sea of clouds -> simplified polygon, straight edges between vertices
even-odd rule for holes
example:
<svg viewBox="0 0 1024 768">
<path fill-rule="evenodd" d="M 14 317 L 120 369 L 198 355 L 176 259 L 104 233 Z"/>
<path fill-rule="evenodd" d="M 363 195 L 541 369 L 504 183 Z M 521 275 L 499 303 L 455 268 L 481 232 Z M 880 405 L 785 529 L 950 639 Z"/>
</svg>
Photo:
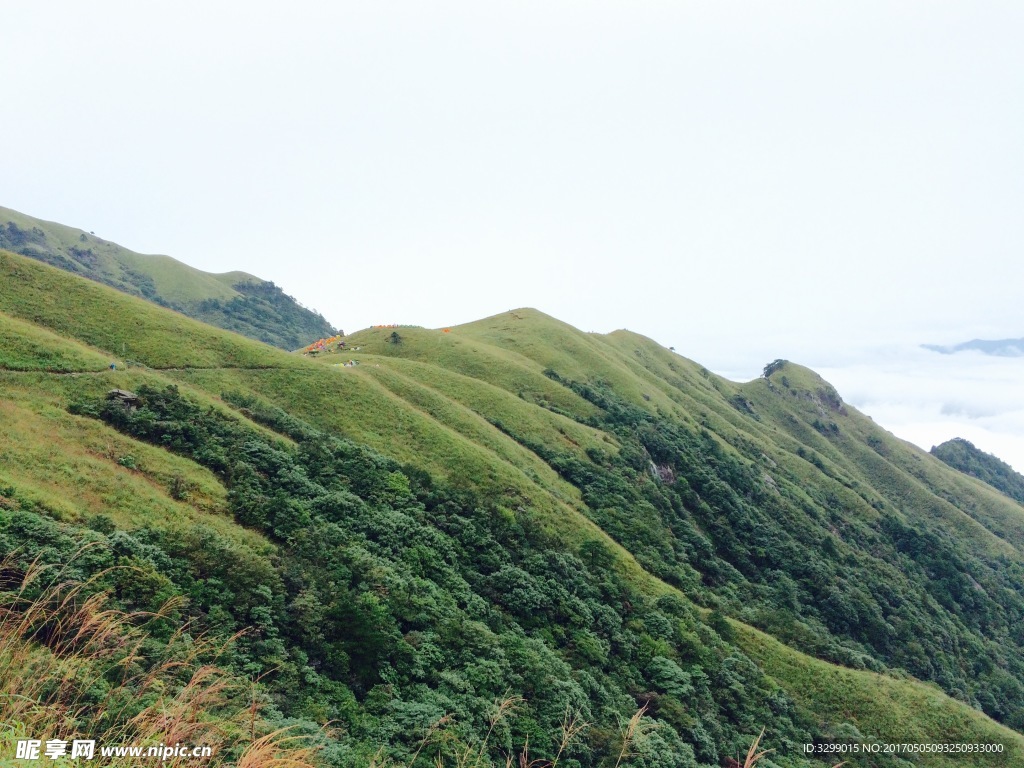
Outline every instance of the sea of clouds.
<svg viewBox="0 0 1024 768">
<path fill-rule="evenodd" d="M 972 351 L 946 355 L 908 345 L 865 351 L 846 361 L 832 361 L 829 365 L 813 366 L 817 372 L 836 387 L 844 400 L 896 435 L 926 450 L 953 437 L 964 437 L 982 450 L 997 456 L 1024 474 L 1024 357 L 995 357 Z"/>
</svg>

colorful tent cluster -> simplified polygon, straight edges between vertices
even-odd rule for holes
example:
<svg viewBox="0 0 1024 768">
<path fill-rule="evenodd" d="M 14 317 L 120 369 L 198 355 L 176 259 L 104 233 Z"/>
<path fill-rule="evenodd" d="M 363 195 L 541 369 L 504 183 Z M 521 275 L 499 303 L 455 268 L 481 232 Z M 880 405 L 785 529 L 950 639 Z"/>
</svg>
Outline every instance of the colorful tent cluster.
<svg viewBox="0 0 1024 768">
<path fill-rule="evenodd" d="M 378 325 L 373 325 L 372 328 L 396 328 L 403 327 L 399 324 L 382 324 Z"/>
<path fill-rule="evenodd" d="M 326 351 L 329 346 L 333 344 L 343 345 L 343 334 L 339 334 L 328 338 L 324 338 L 310 344 L 303 350 L 306 353 Z"/>
</svg>

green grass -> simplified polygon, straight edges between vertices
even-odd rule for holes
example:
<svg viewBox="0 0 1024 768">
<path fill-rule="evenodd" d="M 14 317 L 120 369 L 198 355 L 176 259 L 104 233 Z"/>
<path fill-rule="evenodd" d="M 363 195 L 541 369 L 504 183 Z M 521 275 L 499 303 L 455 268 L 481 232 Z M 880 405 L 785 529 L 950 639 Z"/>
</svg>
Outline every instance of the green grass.
<svg viewBox="0 0 1024 768">
<path fill-rule="evenodd" d="M 1002 754 L 921 755 L 914 765 L 942 767 L 949 766 L 987 768 L 998 766 L 1014 767 L 1024 765 L 1024 737 L 943 694 L 934 687 L 919 682 L 839 667 L 798 654 L 770 636 L 734 622 L 740 646 L 767 673 L 779 681 L 798 703 L 819 718 L 834 724 L 850 723 L 882 744 L 1001 744 L 1005 748 Z M 853 758 L 849 766 L 864 765 L 866 761 Z"/>
<path fill-rule="evenodd" d="M 29 231 L 35 228 L 44 234 L 48 243 L 45 247 L 64 254 L 70 249 L 88 250 L 93 253 L 92 268 L 95 274 L 126 282 L 130 279 L 124 273 L 125 266 L 152 279 L 157 291 L 165 300 L 180 303 L 202 301 L 208 299 L 230 299 L 241 294 L 233 289 L 232 285 L 243 280 L 259 280 L 245 273 L 235 272 L 218 275 L 196 269 L 168 256 L 151 256 L 137 253 L 84 231 L 54 222 L 43 221 L 7 208 L 0 207 L 0 226 L 12 222 L 21 229 Z"/>
<path fill-rule="evenodd" d="M 401 344 L 389 343 L 391 329 L 367 329 L 348 337 L 349 350 L 308 360 L 202 324 L 19 256 L 0 252 L 0 369 L 0 480 L 57 517 L 74 522 L 102 513 L 120 527 L 209 525 L 254 550 L 267 551 L 269 543 L 224 516 L 225 492 L 217 478 L 188 460 L 126 437 L 95 421 L 69 415 L 68 403 L 115 388 L 174 382 L 195 399 L 221 410 L 220 393 L 234 391 L 259 397 L 320 428 L 350 438 L 456 485 L 472 489 L 501 509 L 529 508 L 544 529 L 572 551 L 591 539 L 604 542 L 615 557 L 616 568 L 648 595 L 675 591 L 648 573 L 589 519 L 579 493 L 529 446 L 542 446 L 585 462 L 595 450 L 615 457 L 621 446 L 618 437 L 591 424 L 599 408 L 543 373 L 551 368 L 564 380 L 603 382 L 636 407 L 705 432 L 728 456 L 769 477 L 781 495 L 811 507 L 827 496 L 846 519 L 874 522 L 884 509 L 911 523 L 944 531 L 977 555 L 1023 563 L 1024 517 L 1020 506 L 883 431 L 854 409 L 829 401 L 825 381 L 794 364 L 766 380 L 735 385 L 633 333 L 585 334 L 533 310 L 519 310 L 449 330 L 400 328 Z M 920 765 L 1024 765 L 1022 738 L 920 682 L 842 668 L 807 656 L 737 622 L 739 645 L 815 719 L 854 723 L 866 734 L 888 741 L 1003 741 L 1011 751 L 1002 759 L 927 758 Z M 191 484 L 187 500 L 170 497 L 174 477 L 187 476 Z M 127 370 L 106 371 L 110 359 L 136 364 Z M 351 357 L 361 361 L 357 368 L 337 368 L 334 364 Z"/>
<path fill-rule="evenodd" d="M 260 343 L 212 327 L 135 299 L 108 287 L 73 279 L 61 271 L 20 256 L 0 251 L 0 283 L 12 287 L 0 293 L 0 312 L 36 325 L 62 337 L 75 340 L 104 351 L 108 358 L 122 364 L 128 361 L 154 368 L 296 365 L 294 358 Z"/>
<path fill-rule="evenodd" d="M 389 390 L 363 369 L 347 369 L 340 371 L 315 366 L 313 370 L 198 370 L 167 372 L 176 380 L 196 390 L 240 392 L 267 401 L 316 426 L 368 446 L 398 460 L 424 469 L 451 485 L 478 491 L 485 500 L 508 512 L 528 506 L 541 527 L 575 550 L 588 541 L 598 540 L 616 554 L 616 567 L 633 579 L 648 593 L 659 593 L 666 588 L 643 571 L 632 556 L 583 514 L 576 492 L 551 476 L 535 459 L 529 460 L 516 443 L 468 414 L 463 407 L 449 403 L 436 416 L 459 414 L 456 423 L 472 435 L 475 430 L 490 431 L 489 440 L 503 441 L 499 450 L 490 449 Z"/>
<path fill-rule="evenodd" d="M 661 385 L 644 375 L 638 364 L 611 349 L 600 335 L 584 333 L 541 312 L 531 309 L 520 309 L 460 326 L 452 330 L 453 334 L 463 334 L 479 342 L 526 357 L 542 368 L 553 370 L 563 378 L 582 381 L 590 379 L 605 381 L 619 394 L 634 402 L 646 402 L 652 408 L 661 407 L 672 413 L 678 410 Z"/>
<path fill-rule="evenodd" d="M 240 295 L 221 275 L 212 274 L 189 266 L 169 256 L 157 255 L 153 256 L 122 252 L 119 259 L 120 262 L 142 272 L 152 279 L 158 295 L 167 301 L 178 304 L 185 304 L 212 299 L 229 300 Z M 262 282 L 251 276 L 246 276 L 251 280 Z"/>
<path fill-rule="evenodd" d="M 401 328 L 402 344 L 389 344 L 391 329 L 366 329 L 353 334 L 347 339 L 349 349 L 320 357 L 327 362 L 343 361 L 350 358 L 361 359 L 361 355 L 375 355 L 419 361 L 443 370 L 492 384 L 528 401 L 563 412 L 578 420 L 586 420 L 599 412 L 594 406 L 543 375 L 544 366 L 520 353 L 476 340 L 461 327 L 455 327 L 448 332 L 414 328 Z M 354 347 L 362 347 L 361 352 L 354 351 Z"/>
<path fill-rule="evenodd" d="M 447 394 L 422 384 L 412 377 L 386 367 L 373 369 L 368 366 L 365 371 L 404 402 L 413 406 L 437 422 L 457 432 L 474 444 L 487 450 L 489 463 L 500 462 L 514 466 L 535 482 L 565 501 L 579 502 L 579 493 L 574 487 L 562 481 L 552 469 L 527 448 L 514 441 L 506 439 L 504 432 L 482 416 L 480 410 L 472 410 Z M 502 410 L 496 407 L 492 418 L 500 422 Z M 499 395 L 494 399 L 506 405 L 505 398 Z M 505 416 L 515 412 L 510 408 L 504 411 Z"/>
<path fill-rule="evenodd" d="M 80 524 L 97 515 L 108 518 L 116 527 L 128 530 L 143 526 L 172 530 L 196 524 L 210 526 L 242 544 L 264 550 L 270 546 L 262 536 L 236 525 L 227 514 L 226 492 L 220 481 L 205 469 L 191 461 L 127 437 L 93 419 L 71 415 L 66 406 L 84 395 L 99 396 L 110 386 L 133 388 L 141 379 L 124 373 L 111 380 L 106 376 L 73 377 L 31 373 L 0 373 L 4 397 L 0 402 L 0 486 L 13 486 L 24 500 L 43 506 L 55 518 Z M 182 500 L 172 497 L 176 477 L 184 480 Z"/>
<path fill-rule="evenodd" d="M 5 208 L 0 208 L 0 246 L 112 287 L 209 323 L 285 349 L 290 349 L 335 331 L 325 319 L 300 305 L 271 283 L 241 271 L 213 274 L 192 267 L 168 256 L 139 254 L 86 232 L 59 224 L 40 220 Z"/>
<path fill-rule="evenodd" d="M 847 485 L 857 483 L 859 490 L 906 513 L 911 520 L 936 521 L 957 534 L 964 546 L 974 551 L 1019 557 L 1024 545 L 1024 509 L 990 488 L 950 471 L 933 456 L 895 437 L 849 406 L 834 411 L 817 395 L 828 384 L 811 371 L 789 364 L 785 369 L 790 388 L 781 386 L 782 373 L 772 376 L 773 385 L 762 379 L 743 386 L 743 393 L 791 442 L 782 441 L 793 453 L 801 446 L 812 449 L 836 475 L 846 478 Z M 801 475 L 809 480 L 821 474 L 804 460 Z M 813 426 L 814 422 L 836 426 L 836 432 L 826 428 L 824 434 Z"/>
<path fill-rule="evenodd" d="M 106 356 L 77 342 L 21 320 L 0 313 L 0 369 L 25 371 L 32 370 L 42 370 L 58 372 L 87 371 L 101 371 L 107 368 L 109 362 Z"/>
</svg>

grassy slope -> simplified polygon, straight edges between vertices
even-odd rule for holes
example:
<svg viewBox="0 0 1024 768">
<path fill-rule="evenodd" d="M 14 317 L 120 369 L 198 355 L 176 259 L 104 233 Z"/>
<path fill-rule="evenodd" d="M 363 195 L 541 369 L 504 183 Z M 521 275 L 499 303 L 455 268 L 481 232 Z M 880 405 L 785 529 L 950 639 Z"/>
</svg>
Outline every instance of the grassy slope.
<svg viewBox="0 0 1024 768">
<path fill-rule="evenodd" d="M 212 476 L 193 464 L 66 413 L 66 404 L 81 393 L 174 380 L 192 396 L 218 407 L 218 393 L 230 389 L 255 393 L 304 418 L 397 457 L 472 485 L 510 506 L 526 501 L 571 548 L 591 537 L 607 538 L 579 511 L 578 494 L 506 431 L 544 443 L 555 440 L 569 451 L 616 448 L 607 436 L 574 420 L 589 416 L 595 408 L 542 374 L 547 367 L 568 378 L 602 377 L 641 406 L 671 412 L 714 433 L 727 449 L 748 456 L 760 449 L 770 462 L 834 487 L 854 514 L 875 515 L 871 501 L 909 494 L 924 514 L 945 518 L 977 547 L 1018 556 L 1020 511 L 883 432 L 849 408 L 842 429 L 844 440 L 828 440 L 807 424 L 822 404 L 795 395 L 781 396 L 760 382 L 736 386 L 634 334 L 588 335 L 527 309 L 442 332 L 402 328 L 403 344 L 387 344 L 388 331 L 369 330 L 352 337 L 364 349 L 310 361 L 216 330 L 15 255 L 0 253 L 0 339 L 4 340 L 3 360 L 21 360 L 23 368 L 82 372 L 78 375 L 27 370 L 3 372 L 3 481 L 48 506 L 56 516 L 78 518 L 102 509 L 124 528 L 142 523 L 171 526 L 203 521 L 256 548 L 270 546 L 221 515 L 223 490 Z M 838 668 L 799 653 L 739 624 L 739 643 L 818 719 L 846 718 L 884 739 L 899 741 L 1002 741 L 1013 754 L 973 765 L 1024 765 L 1024 739 L 926 685 Z M 671 589 L 646 574 L 620 547 L 614 547 L 621 569 L 650 593 Z M 174 502 L 167 491 L 170 477 L 185 473 L 196 486 L 188 503 Z M 127 357 L 144 365 L 117 372 L 97 371 L 97 366 L 123 348 Z M 55 344 L 53 333 L 66 340 L 41 363 L 27 366 L 33 343 Z M 822 455 L 827 476 L 795 452 L 804 438 Z M 961 509 L 926 491 L 924 481 L 957 496 Z M 866 434 L 882 440 L 888 457 L 856 441 Z M 748 399 L 759 421 L 729 402 L 739 394 Z M 972 765 L 961 758 L 934 758 L 923 765 Z M 330 365 L 350 356 L 362 361 L 358 368 L 335 368 Z M 867 475 L 881 470 L 882 488 L 871 488 Z M 126 454 L 136 458 L 134 471 L 118 463 Z M 898 485 L 907 476 L 919 482 L 909 492 Z"/>
<path fill-rule="evenodd" d="M 240 294 L 231 287 L 234 283 L 245 281 L 263 282 L 254 276 L 239 272 L 218 275 L 193 268 L 168 256 L 155 256 L 139 254 L 81 230 L 53 222 L 43 221 L 7 208 L 0 207 L 0 223 L 13 222 L 22 230 L 41 229 L 52 246 L 64 252 L 71 248 L 89 249 L 97 256 L 97 262 L 93 268 L 99 273 L 117 279 L 123 279 L 122 272 L 126 266 L 152 278 L 158 293 L 167 301 L 183 303 L 214 299 L 228 300 Z"/>
<path fill-rule="evenodd" d="M 139 254 L 86 232 L 56 223 L 40 220 L 0 206 L 0 249 L 7 248 L 60 268 L 179 311 L 186 315 L 288 350 L 335 331 L 320 315 L 302 307 L 279 288 L 248 273 L 237 271 L 215 274 L 196 269 L 168 256 Z"/>
<path fill-rule="evenodd" d="M 528 347 L 507 330 L 515 323 L 535 322 L 566 333 L 563 325 L 530 310 L 516 310 L 522 321 L 501 316 L 465 326 L 476 338 L 491 338 L 504 347 L 513 347 L 570 379 L 587 372 L 611 383 L 617 392 L 635 392 L 634 402 L 655 411 L 682 413 L 683 421 L 698 421 L 731 448 L 756 453 L 793 473 L 798 479 L 825 484 L 840 497 L 849 512 L 871 517 L 877 514 L 871 502 L 885 501 L 914 515 L 938 518 L 963 535 L 970 546 L 1019 556 L 1024 547 L 1024 517 L 1019 506 L 947 469 L 932 456 L 895 438 L 848 405 L 836 412 L 823 402 L 817 391 L 832 388 L 812 371 L 790 364 L 785 371 L 792 387 L 788 390 L 777 383 L 782 374 L 774 375 L 772 385 L 762 378 L 740 386 L 706 373 L 697 365 L 635 334 L 621 331 L 605 336 L 591 336 L 572 330 L 576 343 L 536 344 L 531 333 Z M 818 468 L 796 452 L 802 447 L 811 447 L 825 466 L 825 479 Z M 826 420 L 840 425 L 839 435 L 824 436 L 812 424 Z M 614 365 L 602 365 L 602 347 L 620 352 Z M 740 410 L 729 400 L 742 397 L 750 407 Z"/>
<path fill-rule="evenodd" d="M 0 252 L 0 280 L 18 289 L 0 293 L 0 311 L 21 320 L 32 319 L 47 328 L 94 347 L 126 351 L 117 361 L 132 360 L 132 366 L 107 384 L 130 389 L 142 377 L 160 373 L 160 380 L 174 380 L 194 392 L 219 393 L 231 390 L 257 395 L 303 418 L 375 448 L 402 461 L 412 462 L 453 482 L 469 484 L 511 509 L 529 502 L 544 516 L 545 525 L 576 542 L 597 536 L 620 552 L 622 568 L 640 578 L 640 567 L 577 510 L 559 499 L 575 496 L 575 491 L 551 476 L 550 469 L 538 459 L 526 457 L 520 447 L 489 425 L 475 425 L 489 432 L 507 454 L 518 455 L 543 482 L 562 486 L 554 494 L 515 464 L 507 462 L 487 446 L 478 443 L 414 405 L 400 399 L 363 370 L 341 370 L 310 361 L 188 319 L 86 281 L 76 280 L 60 271 L 14 254 Z M 111 322 L 109 318 L 130 317 L 130 322 Z"/>
<path fill-rule="evenodd" d="M 762 632 L 734 623 L 738 630 L 738 642 L 746 653 L 767 673 L 780 682 L 799 704 L 807 707 L 824 721 L 853 723 L 862 733 L 871 733 L 878 744 L 1006 744 L 1005 754 L 920 755 L 915 765 L 928 766 L 976 766 L 980 768 L 1021 765 L 1024 758 L 1024 742 L 1019 735 L 951 699 L 930 685 L 836 666 L 798 654 Z"/>
<path fill-rule="evenodd" d="M 821 400 L 817 392 L 829 385 L 811 371 L 793 365 L 786 368 L 791 387 L 788 391 L 777 383 L 781 375 L 772 376 L 773 386 L 763 379 L 744 386 L 743 393 L 784 430 L 805 446 L 811 446 L 830 465 L 861 487 L 870 484 L 878 495 L 911 518 L 938 520 L 961 535 L 961 541 L 970 548 L 1020 557 L 1024 547 L 1024 514 L 1020 508 L 991 489 L 967 481 L 930 455 L 882 430 L 867 417 L 846 405 L 837 411 Z M 836 423 L 838 431 L 823 434 L 812 426 L 814 421 Z"/>
<path fill-rule="evenodd" d="M 69 392 L 50 376 L 0 374 L 6 397 L 0 404 L 0 481 L 14 486 L 27 498 L 42 505 L 60 519 L 81 523 L 92 515 L 106 515 L 119 527 L 130 529 L 145 524 L 165 528 L 200 521 L 222 531 L 230 530 L 241 540 L 255 542 L 259 537 L 234 527 L 224 513 L 226 502 L 224 487 L 208 471 L 187 460 L 154 447 L 138 443 L 92 420 L 69 415 L 63 406 Z M 169 493 L 175 477 L 188 478 L 188 502 L 174 500 Z M 79 393 L 95 387 L 74 387 Z"/>
<path fill-rule="evenodd" d="M 135 361 L 152 368 L 278 365 L 287 364 L 289 358 L 276 354 L 270 347 L 225 332 L 218 333 L 209 326 L 131 299 L 114 290 L 78 280 L 70 280 L 63 272 L 13 254 L 0 251 L 0 283 L 9 287 L 0 292 L 0 311 L 17 318 L 35 323 L 63 337 L 72 338 L 106 351 L 107 355 L 118 362 Z"/>
<path fill-rule="evenodd" d="M 210 273 L 189 266 L 169 256 L 163 255 L 144 255 L 125 252 L 120 254 L 120 261 L 148 274 L 153 280 L 158 293 L 169 302 L 184 304 L 209 299 L 230 299 L 240 295 L 232 286 L 241 280 L 229 281 L 222 275 Z M 246 275 L 247 281 L 262 282 L 254 276 Z"/>
<path fill-rule="evenodd" d="M 792 473 L 802 482 L 822 483 L 839 496 L 848 512 L 872 518 L 878 514 L 873 504 L 888 503 L 914 517 L 938 519 L 961 534 L 967 547 L 1019 557 L 1024 548 L 1024 515 L 1018 507 L 980 483 L 973 483 L 947 468 L 929 454 L 881 429 L 868 417 L 839 402 L 838 408 L 822 399 L 821 391 L 834 391 L 817 373 L 790 363 L 781 374 L 739 385 L 709 375 L 705 380 L 696 365 L 634 334 L 617 332 L 605 338 L 622 350 L 630 349 L 646 370 L 675 385 L 675 399 L 727 442 L 750 453 L 753 445 L 770 461 Z M 825 467 L 824 473 L 797 452 L 810 447 Z M 838 432 L 817 430 L 813 423 L 838 425 Z M 728 400 L 739 395 L 749 406 L 741 410 Z M 790 386 L 780 384 L 784 374 Z"/>
<path fill-rule="evenodd" d="M 0 368 L 6 370 L 59 372 L 64 371 L 102 371 L 108 367 L 108 358 L 96 351 L 32 324 L 3 314 L 0 318 Z"/>
</svg>

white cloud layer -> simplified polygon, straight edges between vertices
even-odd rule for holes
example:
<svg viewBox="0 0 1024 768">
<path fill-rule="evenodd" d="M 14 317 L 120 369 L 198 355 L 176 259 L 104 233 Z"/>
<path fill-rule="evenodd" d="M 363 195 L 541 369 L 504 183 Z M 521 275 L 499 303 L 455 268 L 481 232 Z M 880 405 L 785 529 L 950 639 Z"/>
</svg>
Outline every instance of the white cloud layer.
<svg viewBox="0 0 1024 768">
<path fill-rule="evenodd" d="M 865 355 L 848 363 L 818 368 L 818 372 L 835 386 L 846 401 L 870 416 L 884 428 L 926 450 L 953 437 L 965 437 L 982 450 L 996 455 L 1020 472 L 1024 472 L 1024 359 L 991 357 L 974 352 L 942 355 L 917 348 L 890 348 Z"/>
</svg>

